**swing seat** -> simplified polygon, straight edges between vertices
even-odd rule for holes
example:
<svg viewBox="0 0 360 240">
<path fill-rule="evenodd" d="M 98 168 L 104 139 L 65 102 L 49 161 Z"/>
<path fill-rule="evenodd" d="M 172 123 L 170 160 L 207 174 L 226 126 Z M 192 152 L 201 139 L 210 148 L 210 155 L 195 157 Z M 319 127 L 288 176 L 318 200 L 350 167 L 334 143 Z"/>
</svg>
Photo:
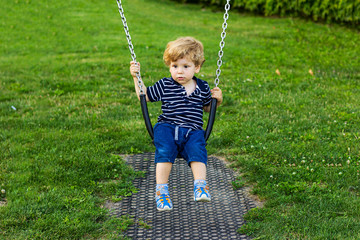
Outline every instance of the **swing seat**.
<svg viewBox="0 0 360 240">
<path fill-rule="evenodd" d="M 146 98 L 146 94 L 141 94 L 140 96 L 140 100 L 143 117 L 145 122 L 146 128 L 152 140 L 154 140 L 154 136 L 153 127 L 149 116 Z M 215 121 L 216 111 L 217 99 L 213 98 L 210 104 L 211 104 L 209 118 L 206 129 L 204 135 L 205 141 L 206 143 L 212 131 L 213 126 Z"/>
</svg>

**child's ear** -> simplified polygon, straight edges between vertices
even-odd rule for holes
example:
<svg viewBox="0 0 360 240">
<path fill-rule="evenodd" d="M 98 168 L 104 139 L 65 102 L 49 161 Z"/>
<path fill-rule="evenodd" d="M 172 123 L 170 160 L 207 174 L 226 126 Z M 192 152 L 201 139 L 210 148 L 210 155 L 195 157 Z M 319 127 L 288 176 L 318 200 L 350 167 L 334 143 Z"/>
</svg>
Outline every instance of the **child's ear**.
<svg viewBox="0 0 360 240">
<path fill-rule="evenodd" d="M 196 66 L 195 69 L 195 73 L 199 73 L 199 72 L 201 68 L 200 64 L 199 66 Z"/>
</svg>

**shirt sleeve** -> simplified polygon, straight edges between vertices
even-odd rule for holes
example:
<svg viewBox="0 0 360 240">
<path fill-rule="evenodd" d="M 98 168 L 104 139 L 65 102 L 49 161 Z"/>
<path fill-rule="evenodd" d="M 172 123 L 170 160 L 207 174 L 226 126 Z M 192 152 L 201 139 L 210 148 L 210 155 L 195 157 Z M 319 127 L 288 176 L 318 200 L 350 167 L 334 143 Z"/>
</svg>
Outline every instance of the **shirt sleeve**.
<svg viewBox="0 0 360 240">
<path fill-rule="evenodd" d="M 209 105 L 212 99 L 212 97 L 209 84 L 206 81 L 205 84 L 205 88 L 203 100 L 204 106 Z"/>
<path fill-rule="evenodd" d="M 161 101 L 164 94 L 164 83 L 163 79 L 161 79 L 152 86 L 147 87 L 147 95 L 150 101 L 152 102 Z"/>
</svg>

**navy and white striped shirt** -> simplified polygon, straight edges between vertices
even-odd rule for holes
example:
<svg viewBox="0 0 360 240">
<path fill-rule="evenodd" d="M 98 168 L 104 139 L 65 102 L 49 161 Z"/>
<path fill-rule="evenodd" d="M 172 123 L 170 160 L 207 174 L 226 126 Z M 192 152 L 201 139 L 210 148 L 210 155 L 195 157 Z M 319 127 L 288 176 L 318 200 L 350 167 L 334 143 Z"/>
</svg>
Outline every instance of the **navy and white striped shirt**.
<svg viewBox="0 0 360 240">
<path fill-rule="evenodd" d="M 162 113 L 158 118 L 158 123 L 162 122 L 166 123 L 175 124 L 181 127 L 185 127 L 197 130 L 203 129 L 203 107 L 211 103 L 211 94 L 209 84 L 205 81 L 195 77 L 192 79 L 196 80 L 197 85 L 195 91 L 188 97 L 184 87 L 171 78 L 164 78 L 155 83 L 153 86 L 147 87 L 147 96 L 151 102 L 162 101 Z"/>
</svg>

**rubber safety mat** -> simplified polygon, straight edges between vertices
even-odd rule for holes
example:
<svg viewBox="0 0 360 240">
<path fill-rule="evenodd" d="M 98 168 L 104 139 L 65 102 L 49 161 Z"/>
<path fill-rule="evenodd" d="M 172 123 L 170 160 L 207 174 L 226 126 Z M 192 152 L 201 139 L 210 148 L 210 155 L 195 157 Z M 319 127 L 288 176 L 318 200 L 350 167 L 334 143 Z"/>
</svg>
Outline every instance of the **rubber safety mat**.
<svg viewBox="0 0 360 240">
<path fill-rule="evenodd" d="M 208 203 L 202 203 L 194 202 L 193 197 L 193 178 L 191 170 L 183 159 L 176 159 L 175 164 L 173 166 L 169 181 L 169 190 L 171 199 L 173 203 L 173 210 L 169 211 L 161 212 L 156 209 L 155 198 L 155 174 L 154 153 L 146 153 L 126 157 L 126 161 L 137 171 L 145 171 L 145 177 L 135 179 L 134 184 L 139 190 L 138 192 L 129 197 L 115 204 L 113 214 L 120 215 L 130 215 L 134 217 L 136 224 L 130 226 L 125 235 L 132 239 L 192 239 L 210 240 L 241 239 L 250 239 L 248 236 L 239 234 L 237 231 L 244 223 L 243 216 L 247 211 L 256 206 L 254 202 L 245 196 L 243 189 L 233 190 L 231 182 L 235 180 L 234 174 L 232 170 L 226 167 L 222 161 L 214 157 L 209 156 L 207 171 L 207 181 L 210 188 L 210 193 L 212 197 L 212 201 Z"/>
</svg>

